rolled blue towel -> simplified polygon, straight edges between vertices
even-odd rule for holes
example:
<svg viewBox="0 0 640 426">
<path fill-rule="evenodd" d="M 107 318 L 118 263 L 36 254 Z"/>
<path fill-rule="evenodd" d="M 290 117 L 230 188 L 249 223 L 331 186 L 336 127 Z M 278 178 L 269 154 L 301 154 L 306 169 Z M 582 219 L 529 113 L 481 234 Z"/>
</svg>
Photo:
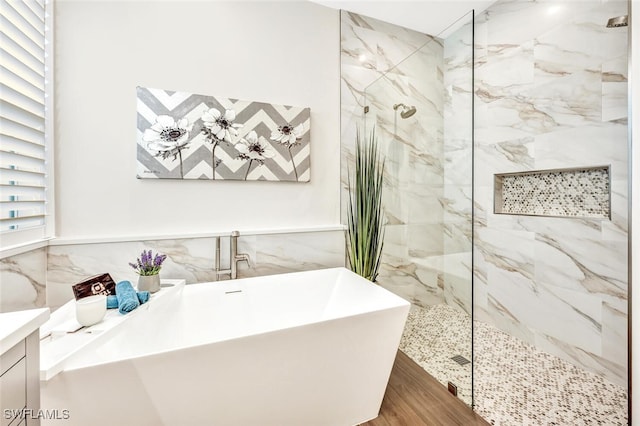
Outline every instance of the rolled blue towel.
<svg viewBox="0 0 640 426">
<path fill-rule="evenodd" d="M 112 309 L 117 308 L 119 307 L 118 300 L 116 295 L 108 295 L 107 298 L 107 309 Z M 139 303 L 142 304 L 146 303 L 149 299 L 151 294 L 147 291 L 139 291 L 141 292 L 137 292 L 137 295 Z"/>
<path fill-rule="evenodd" d="M 137 293 L 138 299 L 141 305 L 145 303 L 149 300 L 150 296 L 150 292 L 148 291 L 140 291 L 138 292 Z"/>
<path fill-rule="evenodd" d="M 116 284 L 116 295 L 118 302 L 118 309 L 121 314 L 125 314 L 137 308 L 140 304 L 135 290 L 129 281 L 122 281 Z"/>
</svg>

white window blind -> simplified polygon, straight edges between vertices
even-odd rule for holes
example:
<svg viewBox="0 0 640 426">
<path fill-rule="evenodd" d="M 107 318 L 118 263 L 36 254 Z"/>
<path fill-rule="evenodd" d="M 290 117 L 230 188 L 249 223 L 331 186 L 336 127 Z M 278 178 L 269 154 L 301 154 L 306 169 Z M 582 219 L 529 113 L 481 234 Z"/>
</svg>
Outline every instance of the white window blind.
<svg viewBox="0 0 640 426">
<path fill-rule="evenodd" d="M 0 46 L 0 234 L 6 235 L 11 232 L 27 229 L 42 228 L 41 238 L 44 236 L 46 175 L 45 162 L 45 5 L 44 0 L 0 0 L 0 27 L 1 31 Z"/>
</svg>

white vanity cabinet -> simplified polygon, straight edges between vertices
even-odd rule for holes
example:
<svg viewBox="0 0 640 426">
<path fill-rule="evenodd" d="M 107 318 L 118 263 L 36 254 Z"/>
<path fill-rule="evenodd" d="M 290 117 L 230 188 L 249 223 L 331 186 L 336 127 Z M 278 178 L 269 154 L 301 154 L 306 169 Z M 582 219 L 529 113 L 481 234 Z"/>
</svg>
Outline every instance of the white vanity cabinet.
<svg viewBox="0 0 640 426">
<path fill-rule="evenodd" d="M 38 413 L 40 409 L 40 386 L 39 379 L 40 361 L 39 327 L 49 319 L 49 308 L 4 313 L 0 314 L 0 426 L 12 426 L 39 425 Z"/>
</svg>

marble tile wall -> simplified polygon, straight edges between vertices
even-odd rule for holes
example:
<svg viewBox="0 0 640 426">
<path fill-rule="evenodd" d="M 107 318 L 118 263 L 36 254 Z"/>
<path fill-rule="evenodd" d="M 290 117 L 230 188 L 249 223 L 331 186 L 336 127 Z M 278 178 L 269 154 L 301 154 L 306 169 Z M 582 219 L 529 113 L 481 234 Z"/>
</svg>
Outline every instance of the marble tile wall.
<svg viewBox="0 0 640 426">
<path fill-rule="evenodd" d="M 347 200 L 347 169 L 352 162 L 356 127 L 365 123 L 368 130 L 375 127 L 381 149 L 386 157 L 385 189 L 383 199 L 387 220 L 384 254 L 379 279 L 380 284 L 420 306 L 447 303 L 471 313 L 471 184 L 472 78 L 471 74 L 472 46 L 471 15 L 467 15 L 469 23 L 444 40 L 356 14 L 343 12 L 341 44 L 342 66 L 342 197 L 343 215 Z M 399 103 L 416 107 L 416 114 L 403 120 L 393 106 Z M 369 106 L 369 113 L 363 114 L 364 105 Z"/>
<path fill-rule="evenodd" d="M 475 138 L 474 319 L 487 322 L 522 340 L 622 386 L 627 385 L 627 184 L 627 98 L 618 94 L 626 92 L 627 28 L 605 28 L 608 18 L 627 14 L 627 1 L 500 1 L 476 18 L 475 62 Z M 557 218 L 499 215 L 493 214 L 493 174 L 539 170 L 597 166 L 611 165 L 611 219 Z"/>
<path fill-rule="evenodd" d="M 472 187 L 473 175 L 472 170 L 473 152 L 473 75 L 471 66 L 473 61 L 473 11 L 460 19 L 464 24 L 444 39 L 444 90 L 445 96 L 443 121 L 444 125 L 443 181 L 444 189 L 442 198 L 444 231 L 442 272 L 445 301 L 447 305 L 457 308 L 470 316 L 472 312 Z"/>
<path fill-rule="evenodd" d="M 109 272 L 116 281 L 129 280 L 136 284 L 137 276 L 128 263 L 135 260 L 144 248 L 167 254 L 168 257 L 161 271 L 161 277 L 184 279 L 189 283 L 215 281 L 215 238 L 190 238 L 188 239 L 136 241 L 126 242 L 58 245 L 54 243 L 48 247 L 0 260 L 0 272 L 1 310 L 8 311 L 47 306 L 55 309 L 74 297 L 70 286 L 97 273 Z M 244 263 L 239 264 L 239 278 L 324 268 L 344 266 L 344 237 L 342 231 L 320 231 L 280 234 L 240 235 L 238 251 L 250 255 L 250 268 Z M 229 250 L 229 237 L 221 237 L 221 268 L 228 268 Z"/>
<path fill-rule="evenodd" d="M 357 128 L 366 125 L 368 131 L 375 126 L 380 148 L 386 159 L 383 202 L 387 220 L 384 251 L 378 283 L 415 304 L 425 306 L 444 302 L 444 296 L 441 273 L 443 242 L 442 206 L 443 130 L 443 50 L 442 41 L 430 36 L 360 15 L 342 11 L 341 16 L 341 80 L 342 129 L 341 137 L 342 157 L 341 173 L 343 218 L 348 201 L 347 179 L 349 167 L 353 165 L 353 154 Z M 417 114 L 406 119 L 400 118 L 400 110 L 394 111 L 393 106 L 399 103 L 417 107 Z M 369 112 L 364 116 L 362 108 L 369 105 Z"/>
<path fill-rule="evenodd" d="M 46 307 L 46 268 L 47 260 L 46 247 L 5 258 L 0 259 L 0 313 Z"/>
</svg>

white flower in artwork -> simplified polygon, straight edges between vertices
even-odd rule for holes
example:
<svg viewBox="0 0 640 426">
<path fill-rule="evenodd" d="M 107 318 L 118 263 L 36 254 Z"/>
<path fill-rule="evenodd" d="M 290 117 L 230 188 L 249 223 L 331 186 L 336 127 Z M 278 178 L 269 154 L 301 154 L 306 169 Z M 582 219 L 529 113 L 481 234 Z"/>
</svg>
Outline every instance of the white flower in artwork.
<svg viewBox="0 0 640 426">
<path fill-rule="evenodd" d="M 288 124 L 281 126 L 279 126 L 277 130 L 272 131 L 270 139 L 278 142 L 284 145 L 289 147 L 293 145 L 298 144 L 301 139 L 304 132 L 304 127 L 302 123 L 294 127 Z"/>
<path fill-rule="evenodd" d="M 182 118 L 176 122 L 172 117 L 165 115 L 161 115 L 156 118 L 156 121 L 150 128 L 146 129 L 143 135 L 143 140 L 148 143 L 148 148 L 162 155 L 164 159 L 171 155 L 177 155 L 177 151 L 185 147 L 189 142 L 189 134 L 193 127 L 193 123 L 190 123 L 187 118 Z"/>
<path fill-rule="evenodd" d="M 238 137 L 238 128 L 242 127 L 242 124 L 233 123 L 236 117 L 235 111 L 226 109 L 224 115 L 215 108 L 211 108 L 203 113 L 202 117 L 203 125 L 208 131 L 204 130 L 207 136 L 212 136 L 219 141 L 224 141 L 232 144 L 232 138 Z"/>
<path fill-rule="evenodd" d="M 239 153 L 238 158 L 249 161 L 244 179 L 246 180 L 251 169 L 252 164 L 255 160 L 260 165 L 264 164 L 264 161 L 269 158 L 273 158 L 277 153 L 264 137 L 259 137 L 255 131 L 252 131 L 244 137 L 234 146 Z"/>
<path fill-rule="evenodd" d="M 300 143 L 302 136 L 304 133 L 304 127 L 302 123 L 294 127 L 289 124 L 279 126 L 277 130 L 272 131 L 270 139 L 278 142 L 288 148 L 289 153 L 296 181 L 298 181 L 298 174 L 292 151 L 292 147 Z"/>
<path fill-rule="evenodd" d="M 216 159 L 215 152 L 219 143 L 223 141 L 228 143 L 232 143 L 232 139 L 238 136 L 238 129 L 243 125 L 234 123 L 236 116 L 235 111 L 231 110 L 225 110 L 224 116 L 220 111 L 215 108 L 210 108 L 203 113 L 201 118 L 203 125 L 202 132 L 212 145 L 212 157 L 211 162 L 213 173 L 213 179 L 216 179 L 216 167 L 222 160 Z"/>
<path fill-rule="evenodd" d="M 147 148 L 154 152 L 154 156 L 159 156 L 165 159 L 172 156 L 175 161 L 179 156 L 180 164 L 180 173 L 182 179 L 184 177 L 183 170 L 182 156 L 181 151 L 185 149 L 190 142 L 189 135 L 193 127 L 193 123 L 190 123 L 187 118 L 182 118 L 176 122 L 174 118 L 166 115 L 161 115 L 156 117 L 156 121 L 150 128 L 146 129 L 142 137 L 143 141 L 147 142 Z"/>
<path fill-rule="evenodd" d="M 255 131 L 251 131 L 246 137 L 241 139 L 235 146 L 236 150 L 240 153 L 239 158 L 247 160 L 255 160 L 263 162 L 265 159 L 274 157 L 276 153 L 272 146 L 262 136 L 258 137 Z"/>
</svg>

